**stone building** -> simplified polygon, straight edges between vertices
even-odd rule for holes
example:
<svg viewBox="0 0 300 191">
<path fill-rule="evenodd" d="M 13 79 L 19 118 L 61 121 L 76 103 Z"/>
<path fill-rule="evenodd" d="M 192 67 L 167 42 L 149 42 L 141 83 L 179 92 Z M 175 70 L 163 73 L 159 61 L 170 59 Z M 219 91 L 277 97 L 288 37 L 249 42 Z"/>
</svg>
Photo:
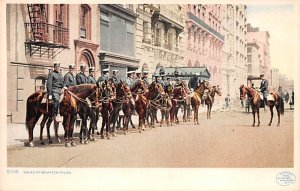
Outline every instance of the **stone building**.
<svg viewBox="0 0 300 191">
<path fill-rule="evenodd" d="M 222 94 L 228 96 L 233 100 L 239 100 L 239 89 L 240 84 L 247 84 L 247 66 L 246 37 L 246 18 L 247 14 L 246 9 L 248 8 L 244 5 L 236 5 L 228 4 L 222 6 L 223 10 L 222 25 L 224 32 L 224 42 L 225 46 L 223 48 L 223 76 L 223 86 L 228 94 Z"/>
<path fill-rule="evenodd" d="M 6 28 L 7 32 L 7 87 L 9 87 L 7 91 L 8 102 L 7 105 L 7 116 L 8 122 L 25 122 L 26 101 L 28 96 L 38 90 L 45 89 L 45 85 L 48 74 L 53 68 L 53 62 L 56 61 L 60 62 L 63 76 L 67 72 L 68 64 L 75 64 L 78 72 L 80 63 L 86 64 L 89 67 L 94 66 L 98 71 L 99 67 L 99 61 L 98 57 L 99 51 L 100 34 L 99 27 L 100 23 L 98 5 L 89 4 L 7 4 L 6 10 L 7 22 Z M 100 76 L 95 71 L 96 77 Z"/>
<path fill-rule="evenodd" d="M 260 31 L 258 27 L 252 27 L 251 24 L 247 24 L 247 42 L 250 43 L 256 42 L 259 47 L 259 53 L 261 56 L 260 72 L 265 74 L 265 78 L 268 80 L 271 80 L 271 65 L 270 60 L 269 41 L 270 35 L 268 31 Z"/>
<path fill-rule="evenodd" d="M 110 72 L 117 69 L 119 72 L 119 77 L 123 80 L 126 76 L 126 72 L 130 70 L 136 70 L 139 66 L 139 60 L 136 55 L 136 43 L 137 35 L 136 31 L 137 21 L 138 16 L 135 11 L 137 5 L 127 4 L 99 4 L 100 14 L 100 63 L 101 69 L 105 68 L 109 68 Z"/>
<path fill-rule="evenodd" d="M 185 35 L 184 31 L 186 18 L 185 6 L 178 4 L 138 4 L 135 12 L 139 15 L 137 19 L 136 28 L 136 56 L 140 61 L 140 67 L 146 70 L 153 74 L 157 67 L 169 67 L 182 66 L 184 59 L 185 39 Z"/>
<path fill-rule="evenodd" d="M 196 67 L 203 66 L 207 67 L 211 75 L 211 83 L 215 85 L 219 84 L 220 86 L 222 83 L 222 48 L 224 44 L 224 37 L 221 32 L 221 28 L 222 14 L 221 5 L 215 4 L 210 5 L 198 4 L 186 4 L 187 20 L 186 24 L 187 38 L 187 50 L 185 59 L 184 63 L 189 67 Z"/>
</svg>

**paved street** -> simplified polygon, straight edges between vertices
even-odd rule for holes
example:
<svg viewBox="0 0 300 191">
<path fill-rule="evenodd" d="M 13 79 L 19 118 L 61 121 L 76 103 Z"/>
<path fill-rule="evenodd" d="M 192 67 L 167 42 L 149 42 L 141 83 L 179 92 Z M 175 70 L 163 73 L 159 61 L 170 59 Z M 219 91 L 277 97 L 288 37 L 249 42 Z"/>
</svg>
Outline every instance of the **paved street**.
<svg viewBox="0 0 300 191">
<path fill-rule="evenodd" d="M 11 167 L 277 167 L 286 168 L 293 167 L 293 148 L 294 142 L 293 138 L 294 112 L 290 110 L 286 110 L 285 115 L 282 117 L 281 126 L 277 128 L 277 116 L 271 127 L 267 126 L 270 116 L 270 111 L 265 112 L 261 108 L 261 127 L 252 127 L 252 115 L 244 113 L 240 111 L 216 112 L 212 113 L 212 119 L 209 120 L 205 118 L 205 113 L 200 113 L 200 126 L 195 126 L 190 122 L 170 127 L 157 127 L 153 129 L 147 129 L 141 134 L 131 128 L 131 133 L 127 135 L 120 134 L 110 140 L 97 138 L 96 142 L 91 142 L 87 145 L 81 145 L 77 136 L 76 138 L 77 147 L 65 148 L 64 143 L 56 143 L 44 146 L 38 145 L 34 148 L 19 146 L 10 147 L 8 150 L 8 166 Z M 38 140 L 39 130 L 35 132 L 35 139 Z"/>
</svg>

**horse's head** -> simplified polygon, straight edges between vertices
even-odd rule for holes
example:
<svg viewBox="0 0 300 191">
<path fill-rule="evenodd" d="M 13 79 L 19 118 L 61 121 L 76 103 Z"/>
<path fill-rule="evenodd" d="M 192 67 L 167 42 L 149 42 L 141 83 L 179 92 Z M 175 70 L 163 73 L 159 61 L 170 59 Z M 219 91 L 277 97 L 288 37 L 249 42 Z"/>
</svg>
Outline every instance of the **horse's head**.
<svg viewBox="0 0 300 191">
<path fill-rule="evenodd" d="M 140 89 L 143 93 L 144 92 L 148 89 L 147 88 L 144 82 L 145 81 L 139 80 L 138 80 L 132 85 L 131 89 L 130 87 L 131 92 L 138 92 Z"/>
<path fill-rule="evenodd" d="M 239 89 L 240 89 L 240 100 L 241 100 L 245 99 L 246 91 L 245 86 L 242 84 Z"/>
<path fill-rule="evenodd" d="M 207 90 L 209 87 L 209 82 L 204 80 L 205 81 L 203 81 L 196 87 L 195 92 L 196 92 L 201 95 L 203 95 L 206 88 Z"/>
<path fill-rule="evenodd" d="M 121 97 L 126 96 L 126 97 L 131 95 L 131 93 L 130 89 L 127 85 L 126 83 L 125 83 L 121 80 L 116 86 L 116 96 L 117 98 Z"/>
<path fill-rule="evenodd" d="M 111 83 L 106 80 L 102 83 L 101 87 L 102 93 L 102 97 L 105 98 L 109 98 L 113 96 L 115 91 L 114 92 L 114 87 L 112 83 Z"/>
<path fill-rule="evenodd" d="M 214 85 L 214 90 L 220 97 L 222 95 L 221 91 L 221 87 L 220 89 L 219 85 L 215 86 Z"/>
<path fill-rule="evenodd" d="M 148 90 L 149 88 L 149 90 L 148 94 L 151 99 L 153 96 L 164 95 L 165 95 L 165 93 L 163 87 L 162 88 L 161 84 L 158 83 L 154 81 L 155 82 L 153 82 L 150 84 Z"/>
<path fill-rule="evenodd" d="M 188 93 L 185 88 L 184 86 L 180 86 L 175 88 L 174 89 L 173 93 L 175 98 L 182 99 L 186 97 Z"/>
</svg>

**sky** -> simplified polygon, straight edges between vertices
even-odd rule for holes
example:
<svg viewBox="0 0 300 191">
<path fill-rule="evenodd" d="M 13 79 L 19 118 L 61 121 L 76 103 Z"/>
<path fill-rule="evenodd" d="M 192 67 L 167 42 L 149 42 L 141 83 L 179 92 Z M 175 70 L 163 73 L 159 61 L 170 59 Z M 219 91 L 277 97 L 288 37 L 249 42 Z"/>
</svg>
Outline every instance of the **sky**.
<svg viewBox="0 0 300 191">
<path fill-rule="evenodd" d="M 249 23 L 254 27 L 259 27 L 260 31 L 269 31 L 270 37 L 269 41 L 270 47 L 270 54 L 271 64 L 272 68 L 278 68 L 281 73 L 286 75 L 290 79 L 294 79 L 293 72 L 295 69 L 295 63 L 297 60 L 295 55 L 299 53 L 297 51 L 298 33 L 298 29 L 299 25 L 297 19 L 297 14 L 296 7 L 291 4 L 274 4 L 268 5 L 247 5 L 247 23 Z"/>
</svg>

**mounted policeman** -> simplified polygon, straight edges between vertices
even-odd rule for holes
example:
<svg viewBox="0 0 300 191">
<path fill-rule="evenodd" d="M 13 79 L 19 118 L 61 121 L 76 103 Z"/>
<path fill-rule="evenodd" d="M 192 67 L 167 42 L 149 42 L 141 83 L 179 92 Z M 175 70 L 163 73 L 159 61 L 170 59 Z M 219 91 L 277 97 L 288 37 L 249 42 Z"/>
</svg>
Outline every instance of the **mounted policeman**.
<svg viewBox="0 0 300 191">
<path fill-rule="evenodd" d="M 87 83 L 90 84 L 96 84 L 96 81 L 94 77 L 95 67 L 90 67 L 89 70 L 89 75 L 87 77 Z"/>
<path fill-rule="evenodd" d="M 143 75 L 142 79 L 147 87 L 148 87 L 150 83 L 148 77 L 149 71 L 147 70 L 145 70 L 143 71 Z"/>
<path fill-rule="evenodd" d="M 261 74 L 260 77 L 262 81 L 261 82 L 260 88 L 259 88 L 261 92 L 263 95 L 264 104 L 266 105 L 267 104 L 268 88 L 268 80 L 265 79 L 264 74 Z"/>
<path fill-rule="evenodd" d="M 106 80 L 107 82 L 109 78 L 109 69 L 107 68 L 104 69 L 102 69 L 102 75 L 98 78 L 97 82 L 101 83 L 100 84 Z"/>
<path fill-rule="evenodd" d="M 113 70 L 112 73 L 112 77 L 108 80 L 111 81 L 115 86 L 118 82 L 119 84 L 118 71 L 119 70 Z"/>
<path fill-rule="evenodd" d="M 71 65 L 73 64 L 69 65 L 69 71 L 64 77 L 64 84 L 63 86 L 68 88 L 68 87 L 77 85 L 75 76 L 74 75 L 75 65 Z"/>
<path fill-rule="evenodd" d="M 58 111 L 59 107 L 59 104 L 60 96 L 63 92 L 63 79 L 62 74 L 58 71 L 60 71 L 60 63 L 58 62 L 54 62 L 53 67 L 54 65 L 54 70 L 49 74 L 47 82 L 47 86 L 48 98 L 49 100 L 53 100 L 54 104 L 53 110 L 51 111 L 51 115 L 53 119 L 57 121 L 57 122 L 62 120 L 61 119 Z"/>
<path fill-rule="evenodd" d="M 86 65 L 81 64 L 80 67 L 80 71 L 76 76 L 76 81 L 77 85 L 86 84 L 87 84 L 87 76 L 85 75 Z"/>
</svg>

